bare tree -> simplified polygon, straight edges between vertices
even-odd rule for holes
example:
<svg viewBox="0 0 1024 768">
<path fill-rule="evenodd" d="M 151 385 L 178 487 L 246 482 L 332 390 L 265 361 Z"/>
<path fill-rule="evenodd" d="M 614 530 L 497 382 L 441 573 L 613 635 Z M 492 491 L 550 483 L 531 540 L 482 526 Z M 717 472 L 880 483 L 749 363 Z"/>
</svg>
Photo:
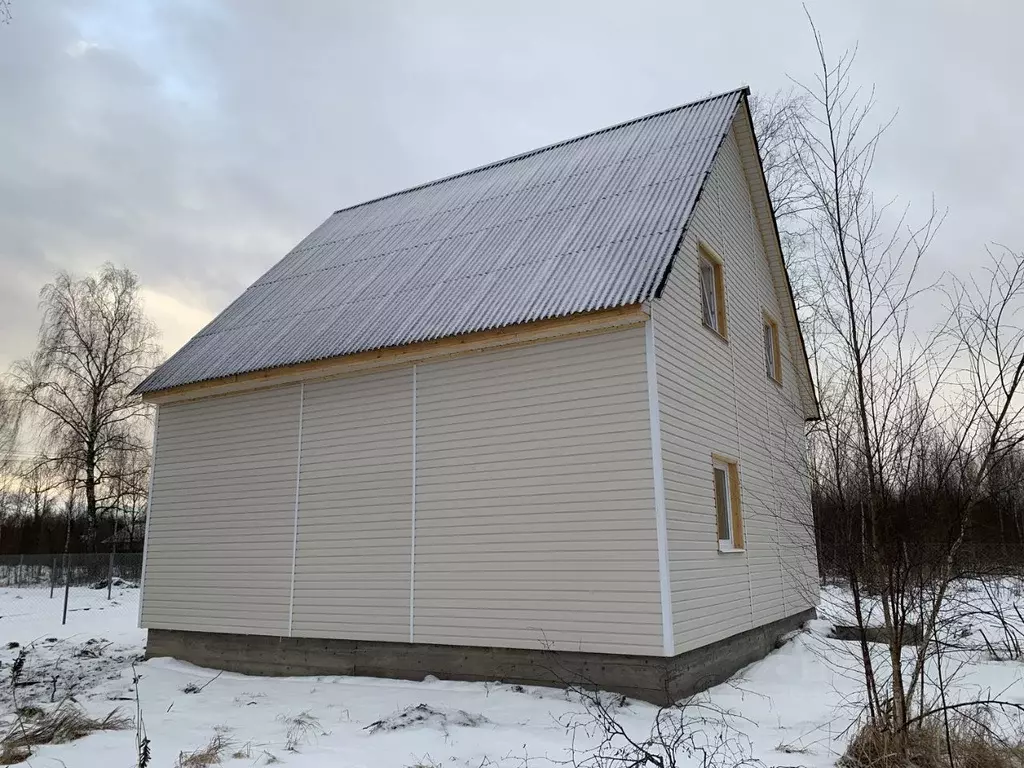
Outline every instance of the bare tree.
<svg viewBox="0 0 1024 768">
<path fill-rule="evenodd" d="M 13 388 L 0 378 L 0 527 L 1 527 L 11 502 L 11 495 L 15 489 L 14 479 L 16 463 L 16 451 L 20 419 L 20 411 L 16 394 Z"/>
<path fill-rule="evenodd" d="M 811 219 L 817 333 L 825 342 L 816 351 L 818 365 L 839 373 L 818 389 L 827 416 L 815 434 L 825 456 L 823 481 L 834 491 L 838 504 L 860 523 L 849 530 L 867 545 L 855 549 L 859 557 L 846 563 L 859 624 L 863 619 L 862 588 L 879 589 L 886 628 L 894 628 L 900 615 L 897 578 L 882 550 L 890 541 L 885 525 L 886 484 L 898 470 L 892 462 L 905 454 L 906 443 L 896 437 L 913 437 L 913 425 L 907 423 L 918 407 L 916 383 L 928 358 L 909 349 L 908 318 L 911 300 L 917 294 L 916 273 L 936 227 L 934 213 L 919 227 L 904 234 L 905 216 L 898 216 L 894 226 L 884 227 L 885 207 L 876 206 L 868 181 L 878 143 L 887 124 L 872 128 L 870 121 L 874 94 L 865 95 L 851 85 L 850 73 L 855 53 L 845 52 L 835 62 L 828 60 L 820 34 L 814 29 L 820 65 L 817 81 L 804 89 L 812 103 L 800 137 L 807 150 L 797 158 L 814 203 Z M 896 730 L 904 729 L 909 718 L 900 654 L 902 637 L 890 642 L 891 696 L 879 691 L 875 664 L 861 639 L 869 712 L 874 723 L 894 713 Z"/>
<path fill-rule="evenodd" d="M 54 510 L 55 504 L 54 491 L 60 486 L 60 479 L 55 477 L 49 464 L 44 460 L 33 458 L 24 462 L 18 477 L 24 499 L 24 512 L 30 517 L 33 530 L 38 528 L 41 522 L 51 515 Z"/>
<path fill-rule="evenodd" d="M 855 88 L 851 76 L 856 51 L 830 59 L 812 21 L 820 68 L 815 82 L 802 86 L 806 102 L 792 133 L 800 147 L 786 155 L 786 174 L 799 173 L 795 187 L 807 191 L 801 216 L 807 223 L 807 311 L 822 417 L 811 433 L 812 476 L 817 504 L 826 503 L 840 571 L 850 586 L 871 727 L 892 736 L 895 747 L 906 750 L 912 731 L 938 715 L 978 702 L 948 702 L 943 652 L 955 603 L 949 596 L 965 573 L 965 546 L 978 510 L 1021 441 L 1021 387 L 1024 380 L 1024 334 L 1015 322 L 1024 306 L 1024 258 L 1006 251 L 993 259 L 988 285 L 956 284 L 949 290 L 951 314 L 925 332 L 915 327 L 915 309 L 925 295 L 938 305 L 943 294 L 921 280 L 921 268 L 942 217 L 932 207 L 918 224 L 910 224 L 909 209 L 875 202 L 870 181 L 877 146 L 891 120 L 873 121 L 874 93 Z M 880 618 L 883 656 L 868 641 L 868 631 Z"/>
<path fill-rule="evenodd" d="M 153 368 L 158 354 L 155 325 L 144 315 L 137 277 L 129 271 L 106 264 L 97 276 L 77 278 L 63 271 L 41 291 L 42 320 L 36 350 L 31 358 L 17 362 L 13 370 L 22 401 L 43 426 L 42 450 L 84 494 L 90 530 L 94 537 L 99 516 L 110 509 L 110 482 L 116 473 L 115 458 L 123 453 L 144 450 L 138 425 L 145 415 L 145 406 L 131 392 Z"/>
<path fill-rule="evenodd" d="M 780 239 L 783 254 L 791 280 L 798 309 L 804 307 L 809 301 L 810 288 L 806 281 L 811 272 L 807 263 L 810 255 L 807 245 L 810 235 L 810 215 L 814 209 L 815 200 L 805 174 L 808 148 L 802 137 L 803 126 L 810 117 L 810 98 L 802 89 L 791 87 L 766 96 L 752 96 L 750 104 L 758 146 Z"/>
<path fill-rule="evenodd" d="M 33 458 L 12 464 L 7 475 L 7 491 L 0 493 L 0 529 L 5 539 L 10 532 L 14 534 L 20 552 L 35 552 L 45 526 L 54 511 L 56 499 L 53 492 L 59 484 L 46 463 Z"/>
<path fill-rule="evenodd" d="M 140 450 L 119 451 L 113 456 L 110 484 L 110 502 L 115 511 L 115 546 L 123 541 L 129 551 L 133 551 L 136 544 L 143 536 L 148 495 L 148 483 L 151 451 L 147 448 Z"/>
<path fill-rule="evenodd" d="M 18 404 L 17 394 L 13 386 L 0 379 L 0 463 L 0 471 L 6 468 L 13 459 L 13 453 L 16 447 L 20 420 L 20 411 Z"/>
<path fill-rule="evenodd" d="M 814 199 L 802 169 L 806 158 L 807 147 L 801 140 L 804 125 L 809 116 L 810 99 L 804 90 L 792 87 L 767 96 L 754 95 L 751 99 L 751 110 L 760 153 L 774 214 L 779 225 L 785 251 L 787 235 L 803 238 L 806 228 L 804 217 L 813 210 Z"/>
</svg>

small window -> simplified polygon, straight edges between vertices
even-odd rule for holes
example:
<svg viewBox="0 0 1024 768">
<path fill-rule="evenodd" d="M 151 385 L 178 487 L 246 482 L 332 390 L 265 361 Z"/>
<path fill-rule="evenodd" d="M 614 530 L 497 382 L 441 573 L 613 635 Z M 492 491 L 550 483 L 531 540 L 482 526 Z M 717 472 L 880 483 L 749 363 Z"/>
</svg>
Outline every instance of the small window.
<svg viewBox="0 0 1024 768">
<path fill-rule="evenodd" d="M 764 321 L 764 340 L 766 373 L 768 377 L 778 383 L 782 382 L 782 368 L 779 345 L 779 332 L 777 323 L 769 317 L 765 316 Z"/>
<path fill-rule="evenodd" d="M 737 463 L 716 459 L 713 463 L 713 474 L 719 548 L 723 552 L 742 551 L 744 546 L 740 505 L 739 477 Z"/>
<path fill-rule="evenodd" d="M 724 337 L 726 333 L 723 266 L 720 260 L 704 248 L 700 248 L 699 273 L 703 324 Z"/>
</svg>

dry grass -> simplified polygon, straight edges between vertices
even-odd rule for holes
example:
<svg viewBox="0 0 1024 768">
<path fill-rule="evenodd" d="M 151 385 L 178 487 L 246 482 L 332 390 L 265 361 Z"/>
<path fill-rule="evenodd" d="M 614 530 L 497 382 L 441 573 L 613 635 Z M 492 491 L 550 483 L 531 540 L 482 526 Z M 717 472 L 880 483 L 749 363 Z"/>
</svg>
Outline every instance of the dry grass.
<svg viewBox="0 0 1024 768">
<path fill-rule="evenodd" d="M 32 753 L 31 748 L 25 745 L 10 746 L 4 745 L 0 750 L 0 765 L 15 765 L 26 761 L 31 757 Z"/>
<path fill-rule="evenodd" d="M 16 713 L 18 717 L 24 720 L 35 720 L 46 715 L 46 711 L 41 707 L 33 705 L 29 705 L 25 706 L 19 707 Z"/>
<path fill-rule="evenodd" d="M 319 719 L 307 711 L 305 711 L 293 716 L 279 716 L 279 719 L 287 725 L 285 749 L 290 752 L 298 753 L 300 744 L 313 743 L 321 736 L 327 735 L 327 731 L 322 728 Z"/>
<path fill-rule="evenodd" d="M 207 745 L 189 753 L 180 752 L 175 768 L 206 768 L 210 766 L 220 764 L 224 754 L 230 747 L 230 742 L 221 734 L 217 732 Z"/>
<path fill-rule="evenodd" d="M 51 711 L 39 714 L 30 719 L 20 719 L 0 742 L 0 765 L 12 765 L 23 761 L 32 755 L 32 747 L 48 744 L 62 744 L 76 740 L 97 731 L 130 729 L 133 721 L 115 709 L 101 719 L 92 718 L 73 705 L 63 704 Z"/>
<path fill-rule="evenodd" d="M 838 764 L 845 768 L 1024 768 L 1024 737 L 1018 735 L 1012 740 L 1001 738 L 993 731 L 985 714 L 977 716 L 957 717 L 951 724 L 951 737 L 948 747 L 945 737 L 945 731 L 941 722 L 931 722 L 922 727 L 915 727 L 907 734 L 901 736 L 869 725 L 863 726 L 850 743 Z"/>
<path fill-rule="evenodd" d="M 242 745 L 230 755 L 232 759 L 251 759 L 253 754 L 252 748 L 253 750 L 252 742 L 250 741 Z"/>
<path fill-rule="evenodd" d="M 780 743 L 775 747 L 775 751 L 786 754 L 810 754 L 810 750 L 804 747 L 800 747 L 794 744 L 784 743 Z"/>
</svg>

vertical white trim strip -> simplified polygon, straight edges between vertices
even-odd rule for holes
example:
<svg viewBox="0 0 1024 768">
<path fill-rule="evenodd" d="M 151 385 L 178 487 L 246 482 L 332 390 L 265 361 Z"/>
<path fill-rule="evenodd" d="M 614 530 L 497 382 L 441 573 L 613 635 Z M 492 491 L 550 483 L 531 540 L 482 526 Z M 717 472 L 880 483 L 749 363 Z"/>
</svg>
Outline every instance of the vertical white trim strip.
<svg viewBox="0 0 1024 768">
<path fill-rule="evenodd" d="M 645 356 L 648 393 L 654 491 L 654 508 L 656 525 L 664 655 L 670 657 L 675 655 L 674 636 L 674 626 L 668 552 L 667 518 L 662 450 L 654 329 L 654 307 L 649 303 L 650 316 L 645 325 Z"/>
<path fill-rule="evenodd" d="M 142 616 L 144 600 L 147 559 L 150 546 L 150 528 L 154 479 L 156 463 L 159 416 L 160 406 L 155 404 L 153 429 L 152 450 L 148 485 L 146 511 L 146 521 L 144 535 L 144 547 L 140 582 L 138 616 L 137 623 L 140 628 L 142 627 Z"/>
<path fill-rule="evenodd" d="M 415 582 L 415 550 L 416 528 L 416 469 L 417 409 L 417 367 L 414 363 L 412 367 L 412 467 L 411 514 L 410 569 L 410 576 L 409 599 L 410 603 L 409 626 L 409 643 L 414 642 L 414 604 Z"/>
<path fill-rule="evenodd" d="M 288 636 L 292 637 L 293 627 L 293 619 L 297 554 L 297 543 L 299 516 L 299 504 L 301 469 L 302 428 L 303 424 L 304 390 L 304 382 L 300 382 L 300 388 L 296 469 L 296 475 L 294 505 L 292 562 L 291 568 L 288 624 Z"/>
</svg>

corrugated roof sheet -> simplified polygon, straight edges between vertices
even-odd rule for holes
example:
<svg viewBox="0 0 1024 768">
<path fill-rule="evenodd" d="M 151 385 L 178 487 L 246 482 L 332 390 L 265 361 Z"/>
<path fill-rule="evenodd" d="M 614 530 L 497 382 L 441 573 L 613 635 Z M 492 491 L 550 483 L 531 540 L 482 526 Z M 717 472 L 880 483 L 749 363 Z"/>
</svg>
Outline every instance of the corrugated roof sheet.
<svg viewBox="0 0 1024 768">
<path fill-rule="evenodd" d="M 659 288 L 744 90 L 738 90 L 639 119 L 335 212 L 148 378 L 138 389 L 147 392 L 238 374 L 645 301 Z"/>
</svg>

